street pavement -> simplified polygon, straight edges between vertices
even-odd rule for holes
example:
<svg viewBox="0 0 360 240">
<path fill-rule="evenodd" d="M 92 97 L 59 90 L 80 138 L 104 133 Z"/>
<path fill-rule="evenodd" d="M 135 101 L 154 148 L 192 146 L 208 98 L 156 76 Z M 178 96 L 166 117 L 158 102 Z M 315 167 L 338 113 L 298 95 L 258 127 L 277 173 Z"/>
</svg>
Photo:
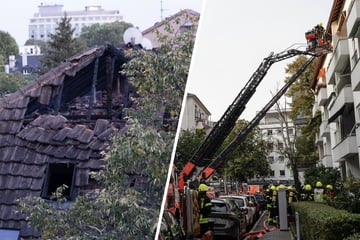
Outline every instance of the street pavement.
<svg viewBox="0 0 360 240">
<path fill-rule="evenodd" d="M 255 224 L 251 231 L 253 234 L 246 237 L 245 240 L 251 240 L 255 239 L 266 240 L 293 240 L 295 239 L 292 234 L 289 227 L 289 230 L 280 230 L 278 227 L 269 225 L 271 226 L 264 225 L 264 221 L 268 220 L 267 219 L 267 212 L 263 213 L 259 219 Z"/>
</svg>

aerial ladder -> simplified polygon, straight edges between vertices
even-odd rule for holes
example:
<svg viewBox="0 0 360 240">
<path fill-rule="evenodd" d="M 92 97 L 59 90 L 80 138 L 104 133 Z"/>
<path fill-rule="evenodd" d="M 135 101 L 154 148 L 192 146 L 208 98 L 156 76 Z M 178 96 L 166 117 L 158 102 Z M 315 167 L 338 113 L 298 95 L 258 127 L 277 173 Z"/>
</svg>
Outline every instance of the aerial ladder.
<svg viewBox="0 0 360 240">
<path fill-rule="evenodd" d="M 248 102 L 255 92 L 258 86 L 265 76 L 270 68 L 274 63 L 282 61 L 298 55 L 306 55 L 311 57 L 308 60 L 278 93 L 274 97 L 264 108 L 260 113 L 259 117 L 255 117 L 249 124 L 249 130 L 244 129 L 242 133 L 237 138 L 239 139 L 232 145 L 236 145 L 244 139 L 251 130 L 261 119 L 264 115 L 273 105 L 286 91 L 290 86 L 301 74 L 312 61 L 317 57 L 325 55 L 332 51 L 331 41 L 320 23 L 311 30 L 305 33 L 305 37 L 307 41 L 307 47 L 305 51 L 294 49 L 285 50 L 277 54 L 272 53 L 264 59 L 232 103 L 225 112 L 219 121 L 215 125 L 212 130 L 185 165 L 178 177 L 178 184 L 181 191 L 188 181 L 192 189 L 197 185 L 196 179 L 203 178 L 207 179 L 212 174 L 214 170 L 222 164 L 225 156 L 234 149 L 232 146 L 224 150 L 213 160 L 214 156 L 235 125 L 238 119 L 244 110 Z"/>
<path fill-rule="evenodd" d="M 203 142 L 188 161 L 179 175 L 179 187 L 183 188 L 188 180 L 195 180 L 191 178 L 198 176 L 203 168 L 207 166 L 235 125 L 242 112 L 243 112 L 248 102 L 255 92 L 257 87 L 263 79 L 272 65 L 277 62 L 282 61 L 295 56 L 302 55 L 310 55 L 315 58 L 316 54 L 308 51 L 302 51 L 295 49 L 289 49 L 291 50 L 284 51 L 277 54 L 272 53 L 264 59 L 257 69 L 232 103 L 225 112 L 219 121 L 215 125 L 212 130 L 207 136 Z M 220 161 L 216 161 L 212 166 L 217 167 Z"/>
</svg>

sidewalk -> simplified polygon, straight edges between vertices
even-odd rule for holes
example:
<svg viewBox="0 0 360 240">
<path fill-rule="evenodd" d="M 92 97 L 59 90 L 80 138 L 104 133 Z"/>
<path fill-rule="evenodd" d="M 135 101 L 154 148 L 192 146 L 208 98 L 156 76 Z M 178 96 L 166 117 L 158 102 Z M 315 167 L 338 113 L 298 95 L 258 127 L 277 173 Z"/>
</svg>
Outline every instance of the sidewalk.
<svg viewBox="0 0 360 240">
<path fill-rule="evenodd" d="M 245 240 L 259 239 L 264 240 L 294 240 L 294 239 L 289 227 L 289 230 L 279 230 L 281 229 L 274 227 L 276 226 L 267 226 L 264 227 L 264 221 L 267 220 L 267 214 L 266 212 L 261 215 L 259 219 L 255 224 L 251 232 L 257 233 L 246 237 Z M 265 227 L 267 228 L 266 230 Z"/>
</svg>

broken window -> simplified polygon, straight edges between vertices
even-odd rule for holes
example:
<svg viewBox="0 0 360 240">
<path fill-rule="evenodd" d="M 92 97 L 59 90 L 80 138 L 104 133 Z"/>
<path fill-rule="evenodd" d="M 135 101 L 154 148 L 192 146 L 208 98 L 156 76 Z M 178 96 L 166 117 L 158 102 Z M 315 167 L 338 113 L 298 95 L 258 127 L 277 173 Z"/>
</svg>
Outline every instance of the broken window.
<svg viewBox="0 0 360 240">
<path fill-rule="evenodd" d="M 50 199 L 52 195 L 56 192 L 57 188 L 61 187 L 61 186 L 65 185 L 67 186 L 63 192 L 63 196 L 69 200 L 73 200 L 73 193 L 72 195 L 73 190 L 74 176 L 75 168 L 75 164 L 69 163 L 50 163 L 48 166 L 47 171 L 47 175 L 44 184 L 42 195 L 42 197 Z"/>
</svg>

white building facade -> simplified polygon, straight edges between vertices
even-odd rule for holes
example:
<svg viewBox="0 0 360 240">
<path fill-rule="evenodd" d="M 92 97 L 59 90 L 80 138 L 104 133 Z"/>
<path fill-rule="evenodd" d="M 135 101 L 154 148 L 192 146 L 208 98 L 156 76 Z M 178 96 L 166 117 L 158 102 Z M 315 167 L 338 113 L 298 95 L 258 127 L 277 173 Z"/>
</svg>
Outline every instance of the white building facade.
<svg viewBox="0 0 360 240">
<path fill-rule="evenodd" d="M 86 26 L 90 26 L 93 24 L 97 23 L 101 24 L 105 23 L 109 23 L 117 21 L 122 21 L 123 19 L 118 10 L 105 10 L 100 6 L 86 6 L 84 10 L 74 11 L 63 11 L 63 5 L 56 4 L 52 5 L 42 4 L 38 8 L 38 12 L 34 14 L 30 20 L 29 27 L 29 39 L 41 40 L 46 41 L 50 39 L 50 34 L 54 34 L 58 24 L 64 16 L 66 14 L 68 18 L 71 18 L 71 24 L 74 29 L 75 27 L 74 37 L 78 37 L 81 33 L 81 29 Z"/>
<path fill-rule="evenodd" d="M 210 118 L 211 114 L 209 111 L 205 106 L 195 94 L 188 93 L 186 98 L 186 102 L 184 106 L 182 121 L 181 126 L 181 130 L 187 130 L 194 131 L 197 129 L 204 129 L 207 135 L 211 130 L 214 124 L 210 121 Z"/>
<path fill-rule="evenodd" d="M 288 184 L 294 182 L 293 175 L 291 169 L 287 167 L 289 159 L 285 157 L 283 151 L 285 147 L 289 144 L 285 140 L 288 136 L 291 144 L 293 142 L 296 135 L 296 130 L 293 122 L 288 116 L 291 110 L 289 109 L 279 111 L 277 110 L 269 110 L 259 123 L 258 126 L 263 139 L 267 142 L 270 149 L 267 157 L 271 168 L 272 172 L 269 177 L 263 178 L 268 181 L 272 181 L 275 183 L 283 183 Z M 285 120 L 279 116 L 282 114 L 285 116 Z M 300 174 L 300 178 L 302 178 L 302 174 Z"/>
<path fill-rule="evenodd" d="M 321 123 L 317 139 L 321 163 L 328 167 L 340 168 L 343 179 L 351 175 L 358 179 L 360 178 L 360 163 L 359 159 L 360 149 L 360 58 L 360 0 L 335 0 L 330 14 L 329 21 L 326 28 L 326 32 L 332 35 L 333 52 L 319 59 L 316 68 L 312 85 L 315 93 L 316 99 L 313 110 L 314 116 L 316 112 L 321 112 Z"/>
</svg>

